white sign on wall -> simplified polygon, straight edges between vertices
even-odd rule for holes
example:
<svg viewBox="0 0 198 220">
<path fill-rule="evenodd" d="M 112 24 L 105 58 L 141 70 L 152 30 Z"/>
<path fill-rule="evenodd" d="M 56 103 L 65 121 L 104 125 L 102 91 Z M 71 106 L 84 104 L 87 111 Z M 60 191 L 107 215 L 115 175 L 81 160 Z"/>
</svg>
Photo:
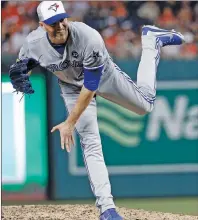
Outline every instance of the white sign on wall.
<svg viewBox="0 0 198 220">
<path fill-rule="evenodd" d="M 25 138 L 25 99 L 23 99 L 19 102 L 20 96 L 15 93 L 13 93 L 13 89 L 11 83 L 2 83 L 2 184 L 24 183 L 26 176 L 26 152 L 25 145 L 26 147 Z"/>
</svg>

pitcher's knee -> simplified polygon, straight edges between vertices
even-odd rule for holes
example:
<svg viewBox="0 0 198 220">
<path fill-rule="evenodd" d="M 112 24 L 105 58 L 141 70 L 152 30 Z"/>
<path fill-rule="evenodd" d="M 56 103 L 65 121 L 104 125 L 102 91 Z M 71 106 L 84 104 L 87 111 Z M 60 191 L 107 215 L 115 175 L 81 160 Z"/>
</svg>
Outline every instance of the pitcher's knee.
<svg viewBox="0 0 198 220">
<path fill-rule="evenodd" d="M 148 105 L 144 105 L 142 109 L 137 113 L 140 115 L 145 115 L 151 113 L 153 109 L 154 105 L 155 104 L 150 104 Z"/>
</svg>

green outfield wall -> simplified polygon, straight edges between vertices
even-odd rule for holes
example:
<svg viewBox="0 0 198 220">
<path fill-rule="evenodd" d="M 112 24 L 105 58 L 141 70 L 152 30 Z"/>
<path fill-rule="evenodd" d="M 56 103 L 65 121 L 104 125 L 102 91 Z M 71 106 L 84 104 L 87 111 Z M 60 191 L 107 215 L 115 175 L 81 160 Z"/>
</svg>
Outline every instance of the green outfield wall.
<svg viewBox="0 0 198 220">
<path fill-rule="evenodd" d="M 31 77 L 32 85 L 36 92 L 30 96 L 25 96 L 21 100 L 22 94 L 13 93 L 13 89 L 8 77 L 8 75 L 4 74 L 2 76 L 2 154 L 2 196 L 3 200 L 12 199 L 46 199 L 46 189 L 48 182 L 48 161 L 47 138 L 47 126 L 46 103 L 46 94 L 45 77 L 40 74 L 36 74 Z"/>
</svg>

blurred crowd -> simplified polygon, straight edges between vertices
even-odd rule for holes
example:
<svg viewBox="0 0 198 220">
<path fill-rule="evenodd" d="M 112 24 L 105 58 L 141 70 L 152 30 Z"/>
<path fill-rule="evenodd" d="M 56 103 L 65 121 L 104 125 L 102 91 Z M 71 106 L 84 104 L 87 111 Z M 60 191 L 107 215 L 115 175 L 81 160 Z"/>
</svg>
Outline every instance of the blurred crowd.
<svg viewBox="0 0 198 220">
<path fill-rule="evenodd" d="M 198 1 L 192 1 L 126 1 L 128 2 L 120 1 L 64 1 L 65 8 L 71 17 L 70 20 L 81 21 L 98 30 L 102 36 L 109 52 L 113 56 L 119 58 L 139 58 L 141 54 L 141 27 L 145 24 L 149 24 L 158 26 L 169 29 L 174 29 L 183 33 L 186 39 L 187 43 L 182 46 L 176 47 L 167 47 L 162 49 L 162 57 L 168 59 L 193 59 L 198 57 Z M 2 53 L 17 54 L 28 33 L 37 28 L 38 24 L 38 20 L 36 12 L 36 8 L 39 3 L 38 1 L 2 1 Z"/>
</svg>

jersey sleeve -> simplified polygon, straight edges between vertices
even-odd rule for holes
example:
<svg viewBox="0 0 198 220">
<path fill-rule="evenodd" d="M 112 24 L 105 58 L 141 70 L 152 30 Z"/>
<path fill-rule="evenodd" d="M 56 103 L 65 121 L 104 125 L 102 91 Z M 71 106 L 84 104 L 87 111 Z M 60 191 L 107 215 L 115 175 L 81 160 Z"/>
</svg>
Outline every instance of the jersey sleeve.
<svg viewBox="0 0 198 220">
<path fill-rule="evenodd" d="M 94 69 L 103 65 L 104 65 L 104 43 L 102 39 L 102 38 L 98 32 L 94 30 L 90 35 L 90 36 L 86 38 L 88 38 L 87 43 L 87 45 L 85 49 L 84 55 L 83 66 L 88 69 Z"/>
<path fill-rule="evenodd" d="M 28 43 L 26 39 L 25 41 L 19 52 L 19 54 L 17 60 L 17 61 L 22 60 L 26 58 L 31 58 L 29 51 Z M 28 73 L 30 76 L 32 72 L 32 71 L 31 69 Z"/>
<path fill-rule="evenodd" d="M 18 59 L 20 60 L 26 58 L 30 58 L 29 55 L 28 43 L 26 39 L 25 41 L 19 52 Z"/>
<path fill-rule="evenodd" d="M 104 43 L 101 36 L 100 36 L 98 32 L 94 31 L 93 30 L 93 34 L 90 33 L 89 42 L 88 40 L 87 45 L 85 49 L 83 64 L 84 72 L 84 86 L 89 90 L 93 91 L 97 90 L 100 80 L 103 70 L 105 57 L 104 54 L 105 48 Z"/>
</svg>

